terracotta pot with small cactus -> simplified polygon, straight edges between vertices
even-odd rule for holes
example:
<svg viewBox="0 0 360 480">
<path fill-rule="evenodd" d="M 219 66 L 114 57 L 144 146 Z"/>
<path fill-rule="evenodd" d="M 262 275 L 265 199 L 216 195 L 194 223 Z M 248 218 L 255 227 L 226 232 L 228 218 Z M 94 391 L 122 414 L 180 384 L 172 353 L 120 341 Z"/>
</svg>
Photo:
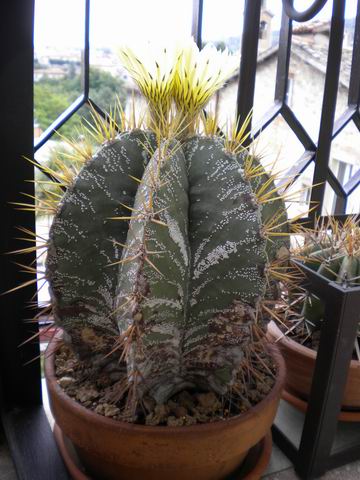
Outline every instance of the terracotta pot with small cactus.
<svg viewBox="0 0 360 480">
<path fill-rule="evenodd" d="M 279 315 L 281 322 L 273 321 L 269 324 L 267 336 L 272 341 L 277 343 L 283 354 L 287 368 L 286 388 L 283 393 L 283 397 L 301 410 L 306 411 L 315 366 L 321 327 L 324 320 L 325 306 L 324 301 L 315 295 L 295 285 L 291 285 L 289 295 L 284 305 L 279 305 L 280 309 L 285 308 Z M 302 228 L 298 232 L 304 241 L 293 249 L 292 256 L 299 259 L 308 267 L 314 270 L 327 279 L 349 288 L 360 285 L 360 232 L 359 217 L 349 216 L 343 225 L 335 218 L 330 216 L 327 220 L 322 220 L 317 222 L 314 229 Z M 347 380 L 342 403 L 342 411 L 339 418 L 344 421 L 359 421 L 360 417 L 360 322 L 359 333 L 354 341 L 353 356 L 347 376 Z"/>
</svg>

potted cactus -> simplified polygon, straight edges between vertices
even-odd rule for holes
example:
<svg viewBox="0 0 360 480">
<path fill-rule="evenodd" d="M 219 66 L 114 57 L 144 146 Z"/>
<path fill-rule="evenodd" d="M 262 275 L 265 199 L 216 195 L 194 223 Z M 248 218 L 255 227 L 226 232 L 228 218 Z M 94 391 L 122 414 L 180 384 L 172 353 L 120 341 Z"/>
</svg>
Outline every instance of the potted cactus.
<svg viewBox="0 0 360 480">
<path fill-rule="evenodd" d="M 94 125 L 87 128 L 102 144 L 95 154 L 85 143 L 74 145 L 76 153 L 71 166 L 67 163 L 62 172 L 48 171 L 68 189 L 60 197 L 52 191 L 37 207 L 54 208 L 54 218 L 47 243 L 46 277 L 49 283 L 53 316 L 62 333 L 62 339 L 51 342 L 45 362 L 46 378 L 52 411 L 59 431 L 71 441 L 91 478 L 107 479 L 174 478 L 223 479 L 238 467 L 251 449 L 268 434 L 278 405 L 284 378 L 284 367 L 276 347 L 265 345 L 264 334 L 268 311 L 277 295 L 287 264 L 289 227 L 284 202 L 274 183 L 274 174 L 266 173 L 260 162 L 243 147 L 244 128 L 231 127 L 226 135 L 220 132 L 213 117 L 202 115 L 203 107 L 236 67 L 233 57 L 208 45 L 201 52 L 192 40 L 186 47 L 148 52 L 143 56 L 126 47 L 121 50 L 122 61 L 148 102 L 148 114 L 137 124 L 133 117 L 128 122 L 122 112 L 112 112 L 106 122 L 94 112 Z M 106 392 L 99 401 L 99 388 Z"/>
<path fill-rule="evenodd" d="M 316 359 L 316 354 L 325 308 L 324 302 L 320 298 L 299 287 L 294 296 L 294 284 L 284 305 L 279 305 L 281 322 L 272 321 L 268 328 L 268 338 L 277 341 L 286 361 L 287 369 L 286 389 L 283 393 L 283 397 L 302 410 L 306 410 L 306 401 L 309 396 Z M 331 281 L 337 282 L 350 288 L 360 284 L 360 233 L 359 218 L 350 215 L 342 225 L 334 216 L 317 222 L 314 229 L 304 228 L 298 232 L 305 242 L 293 249 L 292 256 L 301 260 L 307 266 Z M 354 349 L 343 400 L 342 412 L 339 419 L 346 421 L 359 421 L 360 399 L 360 323 L 359 326 L 359 335 L 355 340 Z"/>
</svg>

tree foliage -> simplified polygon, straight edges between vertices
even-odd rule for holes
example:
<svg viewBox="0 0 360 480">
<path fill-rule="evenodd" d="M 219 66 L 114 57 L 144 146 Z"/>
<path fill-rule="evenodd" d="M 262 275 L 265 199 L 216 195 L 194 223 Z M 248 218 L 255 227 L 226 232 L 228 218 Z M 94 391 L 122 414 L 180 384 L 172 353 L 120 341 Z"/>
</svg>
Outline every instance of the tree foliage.
<svg viewBox="0 0 360 480">
<path fill-rule="evenodd" d="M 81 94 L 81 84 L 80 75 L 76 75 L 73 70 L 69 70 L 69 74 L 61 80 L 44 77 L 35 83 L 34 88 L 34 116 L 41 129 L 44 130 Z M 123 105 L 125 101 L 125 88 L 122 79 L 115 77 L 109 73 L 95 68 L 91 68 L 90 73 L 90 98 L 103 109 L 108 111 L 110 106 L 114 105 L 118 96 Z M 81 117 L 89 118 L 89 112 L 83 109 L 80 115 L 76 114 L 59 130 L 63 135 L 68 136 L 74 135 L 77 127 L 81 125 Z"/>
</svg>

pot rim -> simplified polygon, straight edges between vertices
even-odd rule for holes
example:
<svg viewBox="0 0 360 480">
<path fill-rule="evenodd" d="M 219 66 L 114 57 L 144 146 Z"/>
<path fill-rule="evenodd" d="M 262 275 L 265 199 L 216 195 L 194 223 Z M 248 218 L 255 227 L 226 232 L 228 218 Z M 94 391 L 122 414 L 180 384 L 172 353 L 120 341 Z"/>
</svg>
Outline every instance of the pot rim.
<svg viewBox="0 0 360 480">
<path fill-rule="evenodd" d="M 53 338 L 50 342 L 46 351 L 44 370 L 48 389 L 58 396 L 60 400 L 66 404 L 81 417 L 86 417 L 87 421 L 94 423 L 100 422 L 105 426 L 116 428 L 120 428 L 125 431 L 135 433 L 158 433 L 162 431 L 167 434 L 178 434 L 183 435 L 188 433 L 215 432 L 222 428 L 235 426 L 240 423 L 246 421 L 249 417 L 256 416 L 258 412 L 262 410 L 267 403 L 271 402 L 278 397 L 280 398 L 281 391 L 285 382 L 286 370 L 285 362 L 278 347 L 270 343 L 266 343 L 266 347 L 276 364 L 277 370 L 275 377 L 275 382 L 270 392 L 258 403 L 247 411 L 229 419 L 221 420 L 209 423 L 178 427 L 141 425 L 108 418 L 93 411 L 83 406 L 67 395 L 58 383 L 55 375 L 54 358 L 58 344 L 61 340 L 58 338 Z"/>
<path fill-rule="evenodd" d="M 268 325 L 268 330 L 272 335 L 276 335 L 276 339 L 274 339 L 272 345 L 279 343 L 298 353 L 302 354 L 311 358 L 315 361 L 318 352 L 310 348 L 301 344 L 300 343 L 284 334 L 277 325 L 274 320 L 271 320 Z M 350 368 L 360 368 L 360 361 L 352 359 L 350 363 Z M 268 338 L 269 342 L 271 340 Z"/>
</svg>

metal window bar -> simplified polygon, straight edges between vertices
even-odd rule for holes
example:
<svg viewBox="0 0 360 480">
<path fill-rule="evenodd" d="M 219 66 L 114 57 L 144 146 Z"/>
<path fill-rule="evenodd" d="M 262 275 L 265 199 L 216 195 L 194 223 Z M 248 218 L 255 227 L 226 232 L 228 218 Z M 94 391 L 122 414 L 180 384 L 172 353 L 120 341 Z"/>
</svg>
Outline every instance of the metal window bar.
<svg viewBox="0 0 360 480">
<path fill-rule="evenodd" d="M 5 235 L 1 239 L 4 252 L 20 247 L 13 239 L 14 217 L 6 202 L 15 197 L 18 191 L 24 190 L 23 180 L 33 176 L 33 167 L 20 160 L 24 154 L 30 157 L 53 136 L 55 132 L 84 105 L 92 105 L 105 119 L 107 114 L 89 98 L 89 34 L 90 0 L 85 0 L 85 34 L 82 61 L 82 94 L 43 134 L 33 147 L 33 102 L 32 98 L 33 52 L 32 48 L 34 0 L 15 0 L 7 4 L 1 19 L 4 27 L 0 29 L 1 45 L 7 45 L 5 62 L 6 68 L 0 72 L 0 92 L 6 92 L 2 104 L 3 113 L 0 119 L 5 134 L 6 188 L 2 189 Z M 39 346 L 35 341 L 19 351 L 18 345 L 32 333 L 23 321 L 28 315 L 26 304 L 29 291 L 19 291 L 15 297 L 1 297 L 4 317 L 11 318 L 11 323 L 1 323 L 1 367 L 0 400 L 2 420 L 20 479 L 65 479 L 69 478 L 57 450 L 41 404 L 40 367 L 38 358 Z M 284 9 L 282 15 L 274 103 L 258 124 L 250 127 L 253 139 L 281 114 L 306 150 L 288 173 L 296 177 L 302 173 L 311 162 L 315 162 L 315 174 L 320 180 L 328 179 L 338 195 L 337 213 L 340 220 L 345 219 L 346 198 L 360 185 L 360 172 L 352 177 L 343 187 L 329 170 L 329 154 L 331 142 L 351 120 L 360 131 L 359 103 L 360 96 L 360 0 L 358 0 L 348 104 L 347 110 L 334 122 L 334 104 L 339 76 L 345 0 L 334 0 L 333 15 L 320 133 L 316 144 L 286 102 L 292 34 L 292 20 L 305 21 L 311 19 L 325 5 L 326 0 L 317 0 L 304 12 L 296 12 L 292 0 L 283 0 Z M 339 373 L 339 365 L 345 369 L 350 359 L 337 347 L 344 342 L 349 345 L 353 342 L 354 312 L 360 301 L 359 289 L 343 292 L 337 285 L 324 284 L 324 279 L 314 272 L 307 272 L 311 288 L 327 301 L 328 326 L 322 333 L 315 378 L 309 406 L 309 416 L 305 422 L 302 445 L 297 450 L 278 424 L 273 433 L 292 458 L 299 473 L 305 478 L 312 478 L 325 470 L 358 457 L 360 446 L 356 445 L 345 451 L 329 455 L 342 393 L 343 383 Z M 237 115 L 244 119 L 253 106 L 261 0 L 245 0 L 244 20 L 237 106 Z M 192 33 L 198 45 L 202 45 L 203 0 L 194 0 Z M 19 277 L 18 269 L 2 256 L 2 291 L 8 290 Z M 34 230 L 34 217 L 25 215 L 15 221 Z M 323 193 L 313 193 L 313 199 L 319 202 L 316 213 L 320 213 L 322 209 Z M 30 182 L 27 186 L 29 193 L 33 192 L 33 186 Z M 316 448 L 309 450 L 307 442 L 312 442 Z M 36 288 L 33 284 L 30 289 L 36 296 Z M 334 304 L 334 298 L 338 298 L 341 304 Z M 28 366 L 24 366 L 28 360 L 35 360 Z M 41 454 L 45 448 L 47 453 L 46 458 Z M 334 312 L 339 313 L 339 319 L 334 317 Z"/>
<path fill-rule="evenodd" d="M 203 0 L 193 0 L 193 7 L 192 30 L 192 36 L 200 49 L 202 46 L 202 33 L 203 11 Z"/>
<path fill-rule="evenodd" d="M 328 166 L 331 147 L 331 143 L 339 81 L 344 25 L 345 0 L 338 0 L 333 3 L 333 8 L 330 33 L 329 48 L 324 91 L 317 152 L 316 152 L 314 176 L 313 177 L 313 184 L 319 184 L 317 188 L 312 188 L 311 201 L 314 205 L 318 205 L 317 209 L 312 212 L 313 216 L 321 214 L 323 204 L 326 185 L 324 181 L 327 178 L 329 182 L 334 189 L 338 197 L 336 213 L 345 213 L 346 205 L 346 196 L 336 178 L 330 176 L 330 171 Z"/>
<path fill-rule="evenodd" d="M 261 0 L 245 1 L 243 32 L 242 36 L 240 65 L 238 89 L 237 102 L 237 116 L 239 119 L 239 128 L 241 120 L 244 120 L 252 109 L 254 101 L 255 86 L 257 59 L 261 5 Z M 248 131 L 251 131 L 252 123 L 252 118 L 248 125 Z M 249 136 L 247 140 L 244 144 L 245 145 L 252 141 Z M 246 89 L 242 87 L 246 84 Z"/>
</svg>

